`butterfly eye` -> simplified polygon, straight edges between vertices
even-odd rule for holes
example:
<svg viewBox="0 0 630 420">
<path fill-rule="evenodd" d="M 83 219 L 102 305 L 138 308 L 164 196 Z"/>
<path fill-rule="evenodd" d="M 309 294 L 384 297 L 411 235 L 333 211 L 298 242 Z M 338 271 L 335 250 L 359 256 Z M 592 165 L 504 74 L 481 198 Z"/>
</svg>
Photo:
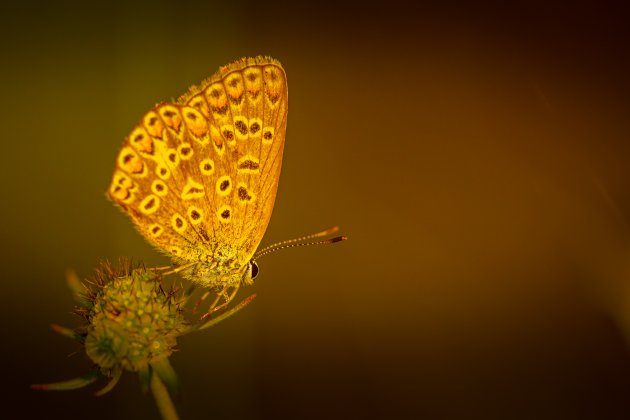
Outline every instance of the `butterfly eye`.
<svg viewBox="0 0 630 420">
<path fill-rule="evenodd" d="M 257 263 L 254 261 L 252 261 L 251 264 L 251 278 L 252 280 L 256 278 L 258 274 L 259 270 Z"/>
</svg>

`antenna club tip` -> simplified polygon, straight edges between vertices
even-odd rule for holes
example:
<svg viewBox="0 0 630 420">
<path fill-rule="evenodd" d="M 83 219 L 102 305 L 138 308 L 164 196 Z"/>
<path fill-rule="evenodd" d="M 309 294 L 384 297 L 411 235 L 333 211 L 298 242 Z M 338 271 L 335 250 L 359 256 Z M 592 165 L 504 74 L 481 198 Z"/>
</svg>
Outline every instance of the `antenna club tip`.
<svg viewBox="0 0 630 420">
<path fill-rule="evenodd" d="M 331 239 L 331 242 L 334 243 L 344 241 L 348 239 L 348 237 L 344 235 Z"/>
<path fill-rule="evenodd" d="M 338 226 L 334 226 L 318 234 L 315 235 L 320 236 L 327 236 L 338 231 L 339 229 L 339 227 Z"/>
</svg>

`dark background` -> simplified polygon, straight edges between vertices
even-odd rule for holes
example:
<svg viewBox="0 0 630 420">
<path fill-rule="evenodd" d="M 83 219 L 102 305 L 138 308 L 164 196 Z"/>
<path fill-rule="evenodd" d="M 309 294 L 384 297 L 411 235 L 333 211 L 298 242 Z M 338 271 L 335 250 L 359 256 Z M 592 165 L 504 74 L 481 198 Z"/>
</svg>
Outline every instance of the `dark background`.
<svg viewBox="0 0 630 420">
<path fill-rule="evenodd" d="M 91 395 L 98 387 L 70 392 L 35 392 L 27 385 L 72 378 L 86 372 L 91 364 L 81 355 L 69 356 L 78 346 L 49 330 L 49 324 L 79 325 L 63 276 L 67 267 L 89 276 L 100 260 L 130 256 L 154 266 L 168 263 L 139 236 L 127 218 L 104 198 L 117 150 L 137 119 L 158 101 L 174 98 L 221 66 L 242 56 L 270 54 L 284 63 L 290 87 L 290 111 L 283 169 L 274 214 L 263 245 L 339 224 L 351 240 L 335 246 L 289 250 L 263 258 L 257 283 L 240 294 L 259 293 L 255 302 L 236 317 L 205 333 L 182 338 L 172 361 L 184 387 L 177 408 L 183 418 L 621 419 L 630 417 L 630 356 L 624 334 L 630 324 L 628 230 L 624 220 L 630 212 L 628 125 L 630 99 L 628 17 L 622 2 L 437 2 L 413 6 L 392 2 L 281 4 L 270 2 L 176 2 L 159 0 L 148 3 L 109 2 L 100 6 L 76 2 L 23 3 L 3 6 L 0 28 L 2 97 L 1 231 L 2 243 L 2 411 L 23 418 L 123 418 L 159 416 L 150 396 L 142 396 L 136 377 L 128 373 L 114 391 L 100 399 Z"/>
</svg>

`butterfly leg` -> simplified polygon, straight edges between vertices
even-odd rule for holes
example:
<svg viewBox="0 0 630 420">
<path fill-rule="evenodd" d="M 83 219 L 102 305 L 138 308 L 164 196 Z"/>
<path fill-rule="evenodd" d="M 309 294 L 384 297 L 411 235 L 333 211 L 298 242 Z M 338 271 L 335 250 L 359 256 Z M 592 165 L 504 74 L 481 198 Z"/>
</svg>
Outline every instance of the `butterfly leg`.
<svg viewBox="0 0 630 420">
<path fill-rule="evenodd" d="M 217 295 L 215 299 L 210 306 L 208 312 L 204 317 L 205 317 L 219 310 L 224 308 L 234 297 L 238 290 L 238 286 L 234 286 L 226 285 L 222 289 Z M 192 311 L 194 315 L 197 311 L 199 306 L 207 299 L 211 292 L 212 291 L 208 290 L 202 295 L 196 303 Z M 235 287 L 235 289 L 229 296 L 227 292 L 230 287 Z M 222 297 L 226 300 L 224 303 L 218 306 L 219 302 Z"/>
<path fill-rule="evenodd" d="M 152 268 L 151 270 L 158 272 L 162 272 L 163 275 L 168 275 L 178 273 L 191 267 L 196 266 L 197 263 L 193 262 L 188 264 L 182 265 L 175 267 L 171 266 L 167 266 Z"/>
<path fill-rule="evenodd" d="M 194 314 L 197 312 L 198 308 L 202 302 L 203 303 L 206 300 L 210 293 L 210 291 L 208 290 L 202 295 L 196 303 L 192 310 L 193 315 Z"/>
<path fill-rule="evenodd" d="M 216 297 L 210 306 L 207 312 L 201 319 L 204 319 L 223 309 L 233 300 L 237 293 L 240 287 L 240 282 L 232 285 L 225 285 L 219 293 L 217 293 Z M 224 300 L 221 304 L 220 302 L 223 297 Z M 231 292 L 228 290 L 233 289 Z"/>
</svg>

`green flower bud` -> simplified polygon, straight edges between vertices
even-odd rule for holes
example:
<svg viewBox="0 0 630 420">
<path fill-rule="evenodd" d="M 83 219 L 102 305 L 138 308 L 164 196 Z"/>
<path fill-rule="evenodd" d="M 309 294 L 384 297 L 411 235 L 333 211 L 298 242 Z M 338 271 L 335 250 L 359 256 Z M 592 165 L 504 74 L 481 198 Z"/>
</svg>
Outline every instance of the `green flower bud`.
<svg viewBox="0 0 630 420">
<path fill-rule="evenodd" d="M 74 311 L 85 320 L 85 324 L 75 330 L 52 324 L 53 329 L 59 333 L 83 344 L 86 354 L 96 365 L 95 369 L 83 376 L 66 381 L 44 384 L 34 384 L 31 388 L 46 390 L 67 390 L 81 388 L 103 378 L 109 378 L 108 384 L 95 394 L 103 395 L 112 390 L 125 370 L 137 372 L 143 390 L 151 389 L 161 410 L 166 406 L 172 406 L 168 392 L 175 394 L 178 388 L 177 376 L 168 359 L 175 349 L 178 337 L 189 332 L 204 330 L 228 318 L 246 306 L 254 299 L 255 295 L 250 296 L 234 307 L 214 317 L 210 316 L 229 303 L 236 292 L 228 296 L 224 291 L 219 292 L 210 310 L 199 322 L 191 326 L 185 320 L 180 305 L 185 305 L 193 290 L 172 289 L 165 293 L 161 281 L 161 273 L 172 274 L 172 270 L 156 269 L 148 270 L 143 267 L 133 268 L 130 262 L 123 262 L 116 268 L 104 262 L 92 278 L 82 283 L 74 272 L 67 273 L 68 284 L 80 306 Z M 228 301 L 218 306 L 220 297 L 224 297 Z"/>
<path fill-rule="evenodd" d="M 165 293 L 155 272 L 142 268 L 132 269 L 128 266 L 118 271 L 112 270 L 110 266 L 104 266 L 98 273 L 93 283 L 97 288 L 92 287 L 87 294 L 88 306 L 87 311 L 80 311 L 88 323 L 85 329 L 85 350 L 90 359 L 102 369 L 103 373 L 120 369 L 138 372 L 151 364 L 167 358 L 174 352 L 177 337 L 186 331 L 187 326 L 177 302 L 183 300 L 181 294 L 175 292 Z"/>
</svg>

